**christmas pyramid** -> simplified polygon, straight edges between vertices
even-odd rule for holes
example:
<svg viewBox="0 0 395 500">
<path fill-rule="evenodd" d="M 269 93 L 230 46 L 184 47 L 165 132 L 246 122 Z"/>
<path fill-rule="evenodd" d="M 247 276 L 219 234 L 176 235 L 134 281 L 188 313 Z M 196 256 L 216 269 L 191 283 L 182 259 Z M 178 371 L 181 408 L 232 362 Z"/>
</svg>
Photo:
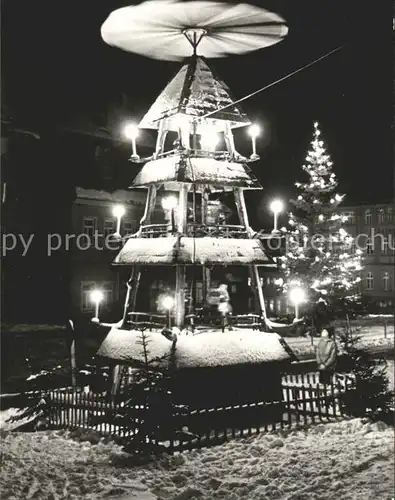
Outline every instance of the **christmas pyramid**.
<svg viewBox="0 0 395 500">
<path fill-rule="evenodd" d="M 232 128 L 243 126 L 250 124 L 249 119 L 238 106 L 232 104 L 234 100 L 226 84 L 218 79 L 203 58 L 199 56 L 192 56 L 165 88 L 140 122 L 139 127 L 144 129 L 157 129 L 161 120 L 177 115 L 182 114 L 192 117 L 201 117 L 212 112 L 211 118 L 218 120 L 227 120 Z M 219 110 L 226 106 L 230 106 L 220 112 Z"/>
</svg>

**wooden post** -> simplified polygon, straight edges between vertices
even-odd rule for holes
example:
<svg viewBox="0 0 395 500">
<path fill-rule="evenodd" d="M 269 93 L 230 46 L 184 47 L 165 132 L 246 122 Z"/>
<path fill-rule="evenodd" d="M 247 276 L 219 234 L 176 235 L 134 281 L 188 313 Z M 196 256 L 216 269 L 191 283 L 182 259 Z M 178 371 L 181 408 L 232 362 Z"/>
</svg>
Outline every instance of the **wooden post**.
<svg viewBox="0 0 395 500">
<path fill-rule="evenodd" d="M 185 266 L 183 265 L 176 265 L 176 293 L 175 316 L 175 324 L 178 328 L 182 329 L 184 325 L 185 311 Z"/>
<path fill-rule="evenodd" d="M 155 156 L 156 157 L 164 152 L 164 147 L 165 141 L 167 134 L 167 121 L 165 118 L 164 120 L 160 120 L 159 123 L 158 133 L 156 145 Z"/>
<path fill-rule="evenodd" d="M 185 183 L 183 183 L 180 188 L 178 204 L 177 211 L 177 230 L 179 234 L 185 235 L 187 231 L 187 209 L 188 189 L 188 185 Z"/>
<path fill-rule="evenodd" d="M 115 365 L 113 371 L 113 381 L 111 391 L 111 395 L 116 395 L 117 392 L 119 388 L 120 376 L 121 374 L 120 365 Z"/>
<path fill-rule="evenodd" d="M 255 292 L 256 298 L 257 303 L 259 308 L 259 314 L 262 315 L 265 322 L 265 326 L 267 326 L 266 320 L 267 320 L 266 308 L 265 304 L 264 299 L 259 273 L 257 265 L 250 265 L 250 275 L 252 280 L 252 284 Z"/>
<path fill-rule="evenodd" d="M 210 288 L 211 284 L 211 279 L 210 270 L 206 266 L 202 266 L 202 272 L 203 294 L 203 304 L 206 304 L 208 292 Z M 204 226 L 207 222 L 207 214 L 208 198 L 209 196 L 205 186 L 203 186 L 201 201 L 201 222 Z"/>
<path fill-rule="evenodd" d="M 248 232 L 249 233 L 250 226 L 249 223 L 248 215 L 245 202 L 244 194 L 244 190 L 241 188 L 234 189 L 235 202 L 239 218 L 240 224 L 243 225 Z"/>
<path fill-rule="evenodd" d="M 141 274 L 141 270 L 140 266 L 133 266 L 131 276 L 127 283 L 127 290 L 124 307 L 123 320 L 123 325 L 127 321 L 127 317 L 129 312 L 135 310 L 137 295 L 138 288 L 140 283 Z"/>
<path fill-rule="evenodd" d="M 140 221 L 140 228 L 144 225 L 149 225 L 151 222 L 152 215 L 154 211 L 155 207 L 157 192 L 157 190 L 156 185 L 150 185 L 148 189 L 148 193 L 147 196 L 145 209 L 144 214 Z"/>
<path fill-rule="evenodd" d="M 70 347 L 71 370 L 71 372 L 72 387 L 76 389 L 77 383 L 76 377 L 77 373 L 76 352 L 76 340 L 75 335 L 74 324 L 72 320 L 69 320 L 69 325 L 71 330 L 72 340 Z"/>
</svg>

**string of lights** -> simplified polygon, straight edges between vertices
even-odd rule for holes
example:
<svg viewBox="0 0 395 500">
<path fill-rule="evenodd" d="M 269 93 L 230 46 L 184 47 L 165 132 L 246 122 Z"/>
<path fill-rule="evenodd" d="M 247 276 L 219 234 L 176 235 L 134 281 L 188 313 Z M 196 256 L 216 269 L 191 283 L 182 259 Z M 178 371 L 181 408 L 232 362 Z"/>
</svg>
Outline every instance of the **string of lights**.
<svg viewBox="0 0 395 500">
<path fill-rule="evenodd" d="M 263 91 L 268 89 L 287 79 L 304 70 L 316 64 L 326 58 L 342 49 L 344 45 L 341 45 L 330 51 L 318 58 L 292 72 L 269 84 L 225 106 L 219 109 L 206 114 L 202 117 L 197 118 L 200 119 L 204 119 L 214 114 L 222 111 L 252 97 Z"/>
</svg>

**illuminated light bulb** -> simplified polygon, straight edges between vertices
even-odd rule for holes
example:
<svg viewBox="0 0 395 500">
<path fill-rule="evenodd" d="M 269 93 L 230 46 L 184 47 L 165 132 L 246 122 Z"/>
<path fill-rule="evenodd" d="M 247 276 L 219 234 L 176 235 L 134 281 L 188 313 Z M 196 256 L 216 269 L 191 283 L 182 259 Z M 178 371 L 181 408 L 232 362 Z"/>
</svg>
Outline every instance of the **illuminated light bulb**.
<svg viewBox="0 0 395 500">
<path fill-rule="evenodd" d="M 133 152 L 131 158 L 136 160 L 139 159 L 139 155 L 137 154 L 136 145 L 136 140 L 139 134 L 139 129 L 137 125 L 133 123 L 129 123 L 124 126 L 123 132 L 126 138 L 132 141 L 132 148 Z"/>
<path fill-rule="evenodd" d="M 259 157 L 256 152 L 256 139 L 260 133 L 260 129 L 259 125 L 255 124 L 254 124 L 249 127 L 249 128 L 248 132 L 251 138 L 252 144 L 252 153 L 250 156 L 251 161 L 252 160 L 256 160 L 260 158 Z"/>
</svg>

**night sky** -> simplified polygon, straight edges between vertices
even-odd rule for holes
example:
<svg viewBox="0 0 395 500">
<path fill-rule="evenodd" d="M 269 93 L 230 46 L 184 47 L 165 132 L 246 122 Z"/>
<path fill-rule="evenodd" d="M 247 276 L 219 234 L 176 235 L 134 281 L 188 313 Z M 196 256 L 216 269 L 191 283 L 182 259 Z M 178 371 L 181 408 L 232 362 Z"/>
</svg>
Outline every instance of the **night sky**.
<svg viewBox="0 0 395 500">
<path fill-rule="evenodd" d="M 265 128 L 258 147 L 262 160 L 253 168 L 266 189 L 266 196 L 291 194 L 293 182 L 300 176 L 300 170 L 311 136 L 313 121 L 319 120 L 340 182 L 340 191 L 347 193 L 349 203 L 392 199 L 393 188 L 390 126 L 392 122 L 392 14 L 390 2 L 319 0 L 287 1 L 285 0 L 252 2 L 280 13 L 289 23 L 289 35 L 280 44 L 247 55 L 211 60 L 211 64 L 230 87 L 235 97 L 239 98 L 277 79 L 343 44 L 340 51 L 309 69 L 244 102 L 243 106 L 252 121 L 258 121 Z M 158 94 L 180 67 L 177 63 L 152 60 L 107 46 L 101 39 L 100 28 L 110 11 L 133 2 L 86 0 L 53 1 L 5 0 L 2 4 L 2 75 L 4 95 L 16 118 L 34 126 L 61 127 L 75 123 L 83 117 L 94 119 L 111 103 L 116 102 L 122 93 L 127 96 L 130 117 L 139 120 Z M 242 152 L 249 153 L 245 130 L 237 134 L 237 143 Z"/>
</svg>

